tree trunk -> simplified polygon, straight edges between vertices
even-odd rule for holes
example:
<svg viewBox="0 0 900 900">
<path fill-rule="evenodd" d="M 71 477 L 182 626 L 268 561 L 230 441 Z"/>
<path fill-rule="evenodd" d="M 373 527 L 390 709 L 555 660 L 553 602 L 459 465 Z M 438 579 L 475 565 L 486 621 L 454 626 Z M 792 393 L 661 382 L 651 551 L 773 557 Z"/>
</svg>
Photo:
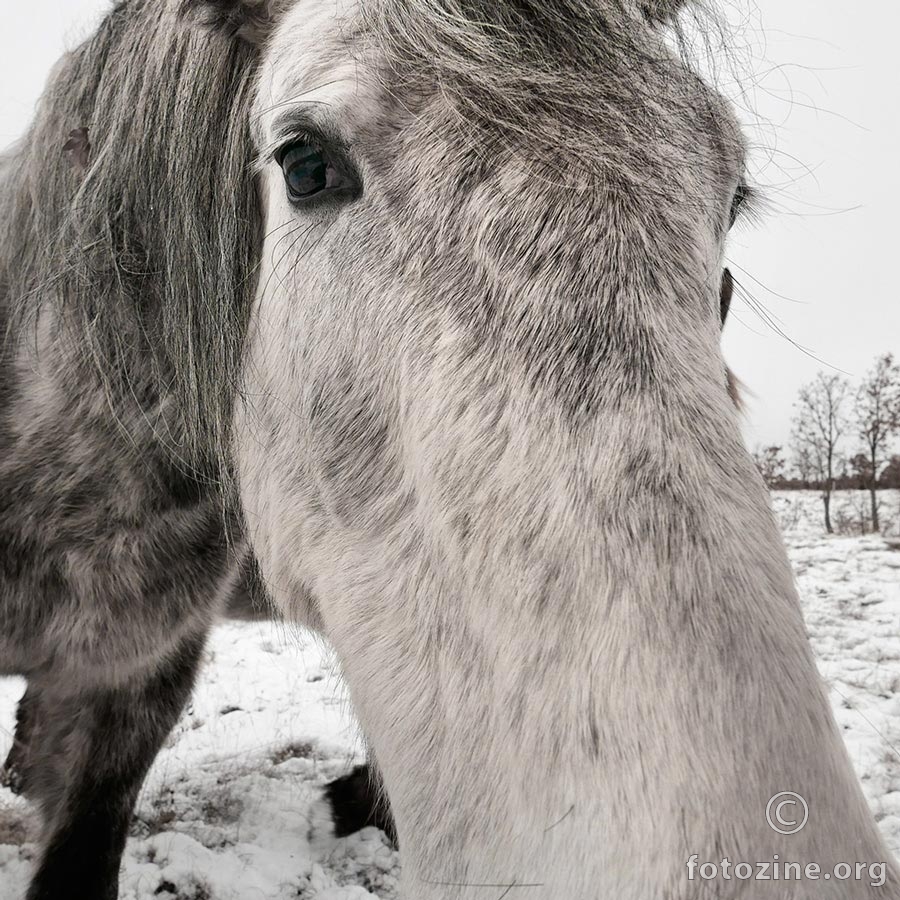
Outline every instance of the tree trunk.
<svg viewBox="0 0 900 900">
<path fill-rule="evenodd" d="M 871 471 L 870 492 L 871 502 L 872 524 L 873 533 L 880 534 L 880 527 L 878 511 L 877 488 L 877 464 L 876 453 L 873 451 L 871 459 Z"/>
<path fill-rule="evenodd" d="M 834 534 L 830 514 L 831 490 L 830 485 L 825 488 L 823 495 L 824 510 L 826 530 L 828 534 Z"/>
</svg>

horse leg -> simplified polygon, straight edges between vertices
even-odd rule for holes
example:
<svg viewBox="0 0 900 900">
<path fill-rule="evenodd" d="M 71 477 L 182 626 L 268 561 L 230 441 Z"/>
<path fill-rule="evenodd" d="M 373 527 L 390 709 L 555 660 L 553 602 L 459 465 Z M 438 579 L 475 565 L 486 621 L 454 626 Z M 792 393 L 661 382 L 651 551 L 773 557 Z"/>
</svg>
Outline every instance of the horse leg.
<svg viewBox="0 0 900 900">
<path fill-rule="evenodd" d="M 0 785 L 8 788 L 15 794 L 28 794 L 28 763 L 31 756 L 30 748 L 33 743 L 39 716 L 39 690 L 35 684 L 29 683 L 26 691 L 19 702 L 16 715 L 16 729 L 12 747 L 0 772 Z"/>
<path fill-rule="evenodd" d="M 383 830 L 394 845 L 398 846 L 396 829 L 388 798 L 381 786 L 381 778 L 373 759 L 365 765 L 356 767 L 349 774 L 329 783 L 325 788 L 325 796 L 331 812 L 336 837 L 345 837 L 370 825 Z"/>
<path fill-rule="evenodd" d="M 44 851 L 26 897 L 32 900 L 117 900 L 120 862 L 136 797 L 147 771 L 189 697 L 204 644 L 205 633 L 189 637 L 153 671 L 122 686 L 93 688 L 77 693 L 67 693 L 55 686 L 52 699 L 42 706 L 41 743 L 32 747 L 30 787 L 41 804 L 45 822 Z"/>
</svg>

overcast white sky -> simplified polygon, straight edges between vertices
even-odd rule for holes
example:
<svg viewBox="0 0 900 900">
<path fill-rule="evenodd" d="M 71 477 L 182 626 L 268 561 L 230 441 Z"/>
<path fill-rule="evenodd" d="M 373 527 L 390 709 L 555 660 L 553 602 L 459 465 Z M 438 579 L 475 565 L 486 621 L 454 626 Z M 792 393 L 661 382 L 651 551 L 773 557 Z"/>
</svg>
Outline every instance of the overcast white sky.
<svg viewBox="0 0 900 900">
<path fill-rule="evenodd" d="M 754 177 L 768 201 L 764 220 L 740 227 L 733 236 L 730 255 L 735 273 L 787 338 L 778 334 L 744 302 L 737 302 L 725 339 L 726 357 L 751 391 L 747 428 L 748 444 L 787 442 L 792 405 L 798 387 L 822 368 L 834 367 L 857 379 L 877 354 L 890 351 L 900 354 L 900 308 L 891 276 L 900 251 L 897 224 L 900 207 L 900 97 L 896 39 L 900 17 L 887 2 L 867 9 L 839 0 L 735 0 L 736 19 L 746 20 L 734 37 L 735 59 L 745 106 L 760 123 L 749 131 L 755 148 Z M 0 38 L 0 147 L 14 140 L 26 126 L 49 69 L 66 46 L 71 46 L 109 5 L 108 0 L 33 0 L 6 6 Z"/>
</svg>

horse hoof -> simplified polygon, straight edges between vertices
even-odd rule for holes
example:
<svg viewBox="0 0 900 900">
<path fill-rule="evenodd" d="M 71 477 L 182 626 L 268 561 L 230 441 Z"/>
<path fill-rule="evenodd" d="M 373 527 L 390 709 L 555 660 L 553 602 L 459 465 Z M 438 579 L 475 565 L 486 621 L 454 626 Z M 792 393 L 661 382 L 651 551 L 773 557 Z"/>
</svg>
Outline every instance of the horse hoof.
<svg viewBox="0 0 900 900">
<path fill-rule="evenodd" d="M 345 837 L 355 833 L 366 827 L 372 826 L 382 830 L 395 847 L 398 846 L 395 824 L 388 804 L 375 782 L 370 768 L 366 766 L 358 766 L 349 774 L 326 785 L 324 790 L 325 802 L 330 811 L 335 837 Z"/>
<path fill-rule="evenodd" d="M 22 795 L 25 789 L 24 778 L 18 767 L 12 766 L 4 766 L 0 771 L 0 786 L 7 788 L 15 795 Z"/>
</svg>

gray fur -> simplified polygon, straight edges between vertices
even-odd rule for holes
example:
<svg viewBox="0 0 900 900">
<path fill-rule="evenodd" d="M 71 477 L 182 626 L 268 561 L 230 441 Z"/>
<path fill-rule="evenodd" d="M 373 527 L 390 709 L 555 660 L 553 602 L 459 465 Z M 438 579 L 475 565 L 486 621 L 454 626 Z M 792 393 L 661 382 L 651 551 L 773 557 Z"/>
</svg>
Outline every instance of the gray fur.
<svg viewBox="0 0 900 900">
<path fill-rule="evenodd" d="M 128 0 L 116 4 L 93 37 L 60 61 L 51 77 L 32 128 L 0 166 L 0 548 L 0 673 L 25 675 L 29 687 L 6 777 L 39 803 L 45 820 L 44 846 L 28 900 L 108 900 L 117 894 L 118 865 L 132 803 L 147 768 L 188 697 L 208 629 L 233 590 L 240 540 L 223 460 L 251 293 L 260 227 L 247 133 L 249 90 L 256 58 L 250 48 L 181 18 L 175 1 Z"/>
</svg>

